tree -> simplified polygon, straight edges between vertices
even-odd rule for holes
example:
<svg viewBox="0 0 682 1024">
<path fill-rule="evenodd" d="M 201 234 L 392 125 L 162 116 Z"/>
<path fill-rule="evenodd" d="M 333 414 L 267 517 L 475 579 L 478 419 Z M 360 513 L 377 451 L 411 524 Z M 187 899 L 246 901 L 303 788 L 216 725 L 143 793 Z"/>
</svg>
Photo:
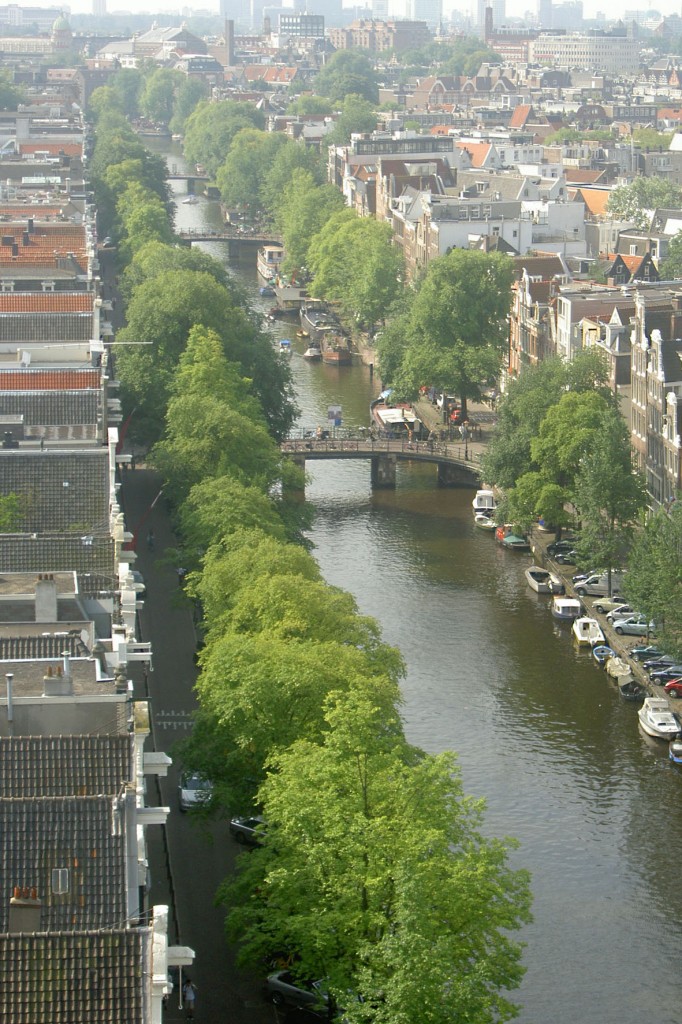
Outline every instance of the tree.
<svg viewBox="0 0 682 1024">
<path fill-rule="evenodd" d="M 482 389 L 498 375 L 502 358 L 508 343 L 506 318 L 509 310 L 513 267 L 505 256 L 472 251 L 454 250 L 431 263 L 410 311 L 410 335 L 396 384 L 397 390 L 414 396 L 425 383 L 432 383 L 448 393 L 460 395 L 465 419 L 467 399 L 480 400 Z"/>
<path fill-rule="evenodd" d="M 610 215 L 625 221 L 631 221 L 636 227 L 644 229 L 649 224 L 652 212 L 659 207 L 677 209 L 682 203 L 682 190 L 676 185 L 664 179 L 652 177 L 637 177 L 630 185 L 618 186 L 610 193 L 607 208 Z"/>
<path fill-rule="evenodd" d="M 196 107 L 198 103 L 206 98 L 209 90 L 206 82 L 202 78 L 186 77 L 175 91 L 172 116 L 169 123 L 170 130 L 174 133 L 182 133 L 187 119 Z"/>
<path fill-rule="evenodd" d="M 167 68 L 159 68 L 146 77 L 140 96 L 140 107 L 143 114 L 152 121 L 168 125 L 173 114 L 176 90 L 179 89 L 184 79 L 183 73 Z"/>
<path fill-rule="evenodd" d="M 126 258 L 130 258 L 137 250 L 152 240 L 168 244 L 173 240 L 173 234 L 166 207 L 156 194 L 137 182 L 131 182 L 120 196 L 116 208 L 122 230 L 121 247 Z"/>
<path fill-rule="evenodd" d="M 345 209 L 335 214 L 312 240 L 308 251 L 308 267 L 314 276 L 313 293 L 339 303 L 342 311 L 346 316 L 372 329 L 375 323 L 383 319 L 401 291 L 404 269 L 401 250 L 391 245 L 392 234 L 389 225 L 367 218 L 360 218 L 352 211 Z"/>
<path fill-rule="evenodd" d="M 185 155 L 190 162 L 204 165 L 209 173 L 214 176 L 225 159 L 235 136 L 244 128 L 252 128 L 263 129 L 265 125 L 264 115 L 251 104 L 244 102 L 221 101 L 216 103 L 204 101 L 198 104 L 194 110 L 187 118 L 185 123 L 184 146 Z"/>
<path fill-rule="evenodd" d="M 601 418 L 600 427 L 582 458 L 575 478 L 573 501 L 578 511 L 582 524 L 579 546 L 592 561 L 609 572 L 609 584 L 611 569 L 622 565 L 631 541 L 634 524 L 646 504 L 646 492 L 642 480 L 633 471 L 629 433 L 625 421 L 616 409 L 610 407 Z"/>
<path fill-rule="evenodd" d="M 283 236 L 285 249 L 285 270 L 296 271 L 303 267 L 307 266 L 308 250 L 312 238 L 335 212 L 344 208 L 343 198 L 338 190 L 332 185 L 316 185 L 313 176 L 307 170 L 296 170 L 284 191 L 277 215 L 277 224 Z"/>
<path fill-rule="evenodd" d="M 229 205 L 247 207 L 253 215 L 260 209 L 262 202 L 262 192 L 266 178 L 279 150 L 286 145 L 287 140 L 282 134 L 262 131 L 252 128 L 244 128 L 234 137 L 228 154 L 216 176 L 216 181 L 220 189 L 223 202 Z"/>
<path fill-rule="evenodd" d="M 0 110 L 16 110 L 25 97 L 25 93 L 23 89 L 13 84 L 9 71 L 3 70 L 0 74 Z"/>
<path fill-rule="evenodd" d="M 682 277 L 682 232 L 680 232 L 670 239 L 667 253 L 660 264 L 660 275 L 663 280 L 673 280 Z"/>
<path fill-rule="evenodd" d="M 377 1024 L 418 1021 L 434 1024 L 464 1020 L 480 1024 L 509 1019 L 516 1013 L 506 994 L 522 979 L 521 947 L 509 934 L 530 919 L 528 876 L 507 866 L 508 851 L 516 844 L 485 839 L 480 833 L 483 804 L 464 798 L 459 770 L 452 755 L 427 756 L 405 744 L 396 712 L 387 715 L 364 691 L 331 693 L 327 701 L 327 727 L 320 743 L 303 738 L 272 756 L 270 773 L 258 796 L 269 826 L 264 849 L 242 866 L 243 878 L 222 888 L 222 897 L 231 907 L 228 922 L 230 933 L 243 939 L 249 960 L 285 949 L 294 955 L 294 969 L 302 976 L 325 977 L 348 1022 L 373 1020 Z"/>
<path fill-rule="evenodd" d="M 284 145 L 278 148 L 270 165 L 265 169 L 261 189 L 261 201 L 266 211 L 274 219 L 284 192 L 296 171 L 301 170 L 308 172 L 317 186 L 325 182 L 325 169 L 320 155 L 311 148 L 302 143 L 286 139 Z"/>
<path fill-rule="evenodd" d="M 303 94 L 298 96 L 289 105 L 287 109 L 287 114 L 304 117 L 313 116 L 327 116 L 332 114 L 334 107 L 333 103 L 328 99 L 324 97 L 310 94 Z"/>
<path fill-rule="evenodd" d="M 662 149 L 669 150 L 671 142 L 676 132 L 660 132 L 653 128 L 649 127 L 642 127 L 633 130 L 633 141 L 636 146 L 642 149 L 658 150 Z"/>
<path fill-rule="evenodd" d="M 318 96 L 326 97 L 334 103 L 340 103 L 351 94 L 359 96 L 371 103 L 378 103 L 378 80 L 372 64 L 367 56 L 352 50 L 339 50 L 329 58 L 315 79 L 315 91 Z"/>
<path fill-rule="evenodd" d="M 326 140 L 331 144 L 343 145 L 349 142 L 353 134 L 370 133 L 376 129 L 377 121 L 376 106 L 357 94 L 349 94 L 344 98 L 340 114 L 336 120 L 334 128 Z"/>
<path fill-rule="evenodd" d="M 531 442 L 531 456 L 545 478 L 567 489 L 567 497 L 573 486 L 584 459 L 598 441 L 611 406 L 601 394 L 590 392 L 566 392 L 557 404 L 549 408 L 540 425 L 538 434 Z"/>
<path fill-rule="evenodd" d="M 682 502 L 676 501 L 668 508 L 659 508 L 635 534 L 628 560 L 628 570 L 623 583 L 625 594 L 647 617 L 659 624 L 658 633 L 665 650 L 678 658 L 682 658 Z"/>
<path fill-rule="evenodd" d="M 134 257 L 125 269 L 121 287 L 124 297 L 129 300 L 135 289 L 144 281 L 153 278 L 159 274 L 172 270 L 183 271 L 205 272 L 214 278 L 218 284 L 227 288 L 229 279 L 224 265 L 220 260 L 197 247 L 170 245 L 157 241 L 150 241 L 135 252 Z"/>
<path fill-rule="evenodd" d="M 140 96 L 144 83 L 144 77 L 138 68 L 123 68 L 114 73 L 110 80 L 110 86 L 118 101 L 117 105 L 122 110 L 126 117 L 133 119 L 139 115 L 140 103 Z"/>
</svg>

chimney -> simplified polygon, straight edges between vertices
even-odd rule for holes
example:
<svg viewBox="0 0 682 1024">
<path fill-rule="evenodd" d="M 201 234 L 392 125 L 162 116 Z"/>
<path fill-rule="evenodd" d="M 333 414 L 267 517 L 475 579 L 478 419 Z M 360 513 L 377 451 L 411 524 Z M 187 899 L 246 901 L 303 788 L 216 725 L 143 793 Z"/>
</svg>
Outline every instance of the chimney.
<svg viewBox="0 0 682 1024">
<path fill-rule="evenodd" d="M 33 218 L 28 218 L 28 221 L 27 226 L 29 234 L 32 234 L 34 231 L 34 222 Z"/>
<path fill-rule="evenodd" d="M 27 230 L 23 232 L 22 237 L 22 245 L 27 247 L 30 243 L 30 235 L 28 231 L 29 230 Z"/>
<path fill-rule="evenodd" d="M 43 697 L 62 696 L 71 696 L 73 693 L 73 681 L 70 672 L 66 675 L 61 665 L 53 671 L 52 666 L 48 668 L 43 680 Z M 68 657 L 65 660 L 68 666 Z"/>
<path fill-rule="evenodd" d="M 58 621 L 57 586 L 53 574 L 40 574 L 36 583 L 35 598 L 35 621 L 39 623 L 54 623 Z"/>
<path fill-rule="evenodd" d="M 19 254 L 19 248 L 17 243 L 13 241 L 12 243 L 11 250 L 11 255 L 16 258 Z"/>
<path fill-rule="evenodd" d="M 31 934 L 41 931 L 41 901 L 37 898 L 37 889 L 15 886 L 10 902 L 8 929 L 9 934 Z"/>
</svg>

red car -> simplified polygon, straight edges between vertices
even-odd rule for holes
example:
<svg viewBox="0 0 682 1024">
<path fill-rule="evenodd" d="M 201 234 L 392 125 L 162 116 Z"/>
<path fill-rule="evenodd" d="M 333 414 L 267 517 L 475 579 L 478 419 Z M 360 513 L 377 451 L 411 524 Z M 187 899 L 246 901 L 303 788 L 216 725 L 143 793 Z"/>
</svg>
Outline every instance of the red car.
<svg viewBox="0 0 682 1024">
<path fill-rule="evenodd" d="M 682 678 L 676 678 L 666 683 L 664 689 L 672 698 L 682 698 Z"/>
</svg>

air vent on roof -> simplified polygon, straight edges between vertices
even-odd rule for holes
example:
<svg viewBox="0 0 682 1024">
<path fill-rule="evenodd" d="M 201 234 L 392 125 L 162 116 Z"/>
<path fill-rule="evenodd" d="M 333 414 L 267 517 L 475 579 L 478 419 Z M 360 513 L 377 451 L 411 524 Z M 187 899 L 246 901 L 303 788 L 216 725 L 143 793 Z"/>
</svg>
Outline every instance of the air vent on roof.
<svg viewBox="0 0 682 1024">
<path fill-rule="evenodd" d="M 51 876 L 51 889 L 53 894 L 63 894 L 69 892 L 69 869 L 65 868 L 59 868 L 57 869 L 52 869 Z"/>
</svg>

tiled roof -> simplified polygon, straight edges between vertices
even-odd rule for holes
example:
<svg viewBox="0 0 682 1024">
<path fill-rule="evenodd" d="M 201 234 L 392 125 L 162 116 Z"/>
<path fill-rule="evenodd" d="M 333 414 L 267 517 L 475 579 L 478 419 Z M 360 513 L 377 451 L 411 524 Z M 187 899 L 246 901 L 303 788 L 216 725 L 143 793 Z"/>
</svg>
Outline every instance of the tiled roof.
<svg viewBox="0 0 682 1024">
<path fill-rule="evenodd" d="M 82 143 L 67 142 L 51 142 L 44 141 L 40 142 L 20 142 L 18 145 L 18 150 L 21 155 L 40 153 L 46 153 L 51 156 L 58 156 L 62 155 L 81 157 L 83 152 L 83 147 Z"/>
<path fill-rule="evenodd" d="M 100 384 L 100 370 L 88 368 L 74 369 L 60 368 L 56 369 L 18 368 L 0 370 L 0 391 L 21 390 L 19 391 L 73 390 L 98 388 Z"/>
<path fill-rule="evenodd" d="M 523 128 L 525 125 L 532 111 L 532 106 L 525 104 L 519 104 L 514 110 L 510 119 L 509 124 L 509 128 Z"/>
<path fill-rule="evenodd" d="M 0 313 L 39 313 L 50 312 L 91 313 L 95 302 L 95 294 L 91 292 L 80 292 L 56 291 L 54 292 L 22 292 L 0 293 Z"/>
<path fill-rule="evenodd" d="M 72 391 L 24 392 L 18 391 L 0 392 L 0 416 L 11 415 L 23 415 L 25 427 L 80 426 L 96 426 L 99 407 L 100 391 L 83 389 Z M 27 431 L 35 436 L 36 431 Z"/>
<path fill-rule="evenodd" d="M 12 636 L 0 637 L 0 661 L 31 660 L 58 660 L 66 653 L 71 657 L 83 657 L 89 654 L 81 638 L 79 630 L 58 635 L 52 634 Z M 20 795 L 16 793 L 3 793 L 3 779 L 0 777 L 0 795 Z M 0 743 L 5 741 L 0 738 Z"/>
<path fill-rule="evenodd" d="M 92 307 L 87 311 L 62 313 L 58 312 L 18 313 L 0 312 L 0 342 L 23 342 L 42 341 L 46 342 L 67 341 L 86 341 L 92 339 L 93 325 L 93 312 Z"/>
<path fill-rule="evenodd" d="M 82 573 L 96 573 L 111 577 L 115 571 L 113 539 L 102 532 L 89 534 L 73 532 L 44 531 L 40 533 L 26 533 L 0 534 L 0 564 L 5 572 L 57 572 L 76 571 Z"/>
<path fill-rule="evenodd" d="M 605 174 L 605 170 L 592 170 L 584 168 L 576 168 L 568 166 L 564 166 L 564 173 L 567 183 L 572 184 L 593 184 L 604 178 Z"/>
<path fill-rule="evenodd" d="M 53 931 L 115 927 L 125 921 L 127 904 L 125 870 L 126 862 L 124 804 L 113 801 L 110 793 L 95 796 L 0 798 L 0 892 L 6 895 L 0 902 L 0 933 L 8 932 L 9 900 L 7 896 L 15 886 L 36 887 L 42 901 L 40 930 Z M 52 869 L 65 868 L 69 873 L 68 891 L 61 893 L 52 892 Z"/>
<path fill-rule="evenodd" d="M 26 451 L 9 449 L 0 451 L 0 473 L 4 492 L 17 494 L 23 497 L 21 526 L 17 532 L 76 532 L 82 535 L 93 535 L 108 530 L 109 508 L 109 453 L 105 447 L 75 451 L 47 450 Z M 43 566 L 44 571 L 51 571 L 51 567 Z M 11 568 L 0 562 L 7 571 Z"/>
<path fill-rule="evenodd" d="M 60 934 L 0 935 L 0 1019 L 8 1024 L 141 1024 L 149 1019 L 145 1011 L 146 974 L 149 970 L 149 929 L 137 929 Z"/>
<path fill-rule="evenodd" d="M 117 798 L 123 787 L 131 780 L 133 772 L 131 740 L 129 736 L 83 735 L 22 737 L 0 737 L 0 799 L 111 795 Z"/>
<path fill-rule="evenodd" d="M 589 213 L 595 216 L 601 216 L 607 214 L 607 207 L 610 191 L 606 189 L 590 189 L 586 188 L 577 190 L 577 196 L 582 198 Z"/>
</svg>

